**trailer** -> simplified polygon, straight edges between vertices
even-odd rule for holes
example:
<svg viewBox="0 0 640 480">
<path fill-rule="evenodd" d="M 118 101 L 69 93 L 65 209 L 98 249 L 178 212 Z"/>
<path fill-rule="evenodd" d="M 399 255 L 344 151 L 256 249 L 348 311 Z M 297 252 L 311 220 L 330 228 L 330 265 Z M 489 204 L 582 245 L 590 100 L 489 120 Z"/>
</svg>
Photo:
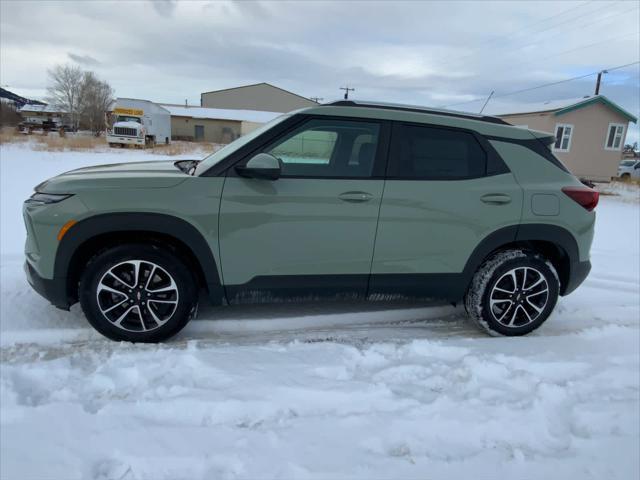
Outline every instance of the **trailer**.
<svg viewBox="0 0 640 480">
<path fill-rule="evenodd" d="M 134 145 L 142 147 L 153 146 L 157 144 L 169 144 L 171 140 L 171 119 L 170 112 L 161 106 L 148 100 L 117 98 L 112 111 L 107 113 L 107 141 L 110 147 Z"/>
</svg>

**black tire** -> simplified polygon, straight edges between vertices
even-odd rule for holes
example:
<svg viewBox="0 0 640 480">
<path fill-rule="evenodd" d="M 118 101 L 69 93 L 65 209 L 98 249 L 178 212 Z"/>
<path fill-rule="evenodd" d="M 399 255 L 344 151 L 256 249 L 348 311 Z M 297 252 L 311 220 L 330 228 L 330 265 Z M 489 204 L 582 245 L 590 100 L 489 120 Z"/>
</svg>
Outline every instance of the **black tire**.
<svg viewBox="0 0 640 480">
<path fill-rule="evenodd" d="M 166 340 L 178 333 L 188 322 L 196 312 L 198 293 L 196 280 L 184 262 L 171 251 L 152 244 L 129 244 L 106 249 L 95 256 L 89 261 L 81 277 L 79 287 L 79 298 L 84 313 L 89 322 L 98 332 L 112 340 L 149 343 L 154 343 Z M 128 308 L 131 310 L 120 320 L 120 315 Z M 152 282 L 159 287 L 151 290 Z M 119 306 L 110 309 L 116 302 Z M 117 290 L 117 294 L 108 289 Z M 138 276 L 137 282 L 133 274 Z"/>
<path fill-rule="evenodd" d="M 481 329 L 494 336 L 516 336 L 525 335 L 541 326 L 552 312 L 557 302 L 560 284 L 556 270 L 550 262 L 537 253 L 523 250 L 506 250 L 497 253 L 485 261 L 475 274 L 465 297 L 465 307 L 468 314 Z M 522 285 L 526 281 L 526 287 Z M 532 286 L 539 281 L 538 285 Z"/>
<path fill-rule="evenodd" d="M 624 180 L 629 180 L 631 176 L 630 173 L 626 172 L 621 175 L 621 179 Z"/>
</svg>

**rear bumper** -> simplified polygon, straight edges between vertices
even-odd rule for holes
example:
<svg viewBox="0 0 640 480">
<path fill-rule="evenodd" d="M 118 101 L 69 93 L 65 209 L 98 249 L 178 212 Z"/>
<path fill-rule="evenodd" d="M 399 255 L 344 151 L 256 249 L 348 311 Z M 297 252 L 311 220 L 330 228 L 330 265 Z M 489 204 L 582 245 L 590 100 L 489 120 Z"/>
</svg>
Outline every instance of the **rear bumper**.
<svg viewBox="0 0 640 480">
<path fill-rule="evenodd" d="M 36 292 L 49 301 L 58 308 L 69 310 L 70 303 L 66 293 L 66 279 L 60 280 L 52 279 L 45 279 L 39 276 L 35 269 L 30 265 L 28 261 L 25 261 L 24 268 L 27 279 L 29 283 Z"/>
<path fill-rule="evenodd" d="M 562 290 L 561 295 L 567 295 L 571 293 L 578 287 L 582 284 L 587 277 L 591 269 L 591 261 L 585 261 L 583 262 L 574 262 L 571 264 L 568 281 L 564 289 Z"/>
</svg>

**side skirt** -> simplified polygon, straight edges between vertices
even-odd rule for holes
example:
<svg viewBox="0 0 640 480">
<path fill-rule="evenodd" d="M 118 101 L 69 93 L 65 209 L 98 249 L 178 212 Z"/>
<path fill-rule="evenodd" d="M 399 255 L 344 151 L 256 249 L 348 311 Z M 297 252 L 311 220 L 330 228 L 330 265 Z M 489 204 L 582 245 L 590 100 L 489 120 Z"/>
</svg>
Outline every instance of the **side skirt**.
<svg viewBox="0 0 640 480">
<path fill-rule="evenodd" d="M 227 298 L 230 304 L 281 303 L 300 303 L 324 301 L 337 302 L 364 300 L 371 301 L 402 301 L 407 300 L 432 302 L 438 300 L 449 302 L 457 302 L 463 297 L 466 286 L 465 275 L 461 274 L 405 274 L 357 275 L 295 275 L 259 276 L 244 284 L 238 285 L 229 285 L 225 287 Z"/>
</svg>

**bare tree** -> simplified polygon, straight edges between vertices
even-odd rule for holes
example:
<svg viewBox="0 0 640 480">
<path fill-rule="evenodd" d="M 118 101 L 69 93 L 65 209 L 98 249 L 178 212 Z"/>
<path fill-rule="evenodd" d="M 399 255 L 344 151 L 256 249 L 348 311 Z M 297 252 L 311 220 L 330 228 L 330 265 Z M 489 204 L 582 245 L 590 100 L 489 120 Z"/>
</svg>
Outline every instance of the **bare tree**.
<svg viewBox="0 0 640 480">
<path fill-rule="evenodd" d="M 88 129 L 97 134 L 101 133 L 105 127 L 105 115 L 114 100 L 113 96 L 114 92 L 110 85 L 106 82 L 98 79 L 93 72 L 84 72 L 80 89 L 79 110 L 80 116 L 83 127 Z"/>
<path fill-rule="evenodd" d="M 68 113 L 74 128 L 78 128 L 79 118 L 79 113 L 80 93 L 83 81 L 83 72 L 79 67 L 68 64 L 56 66 L 48 72 L 50 79 L 50 84 L 48 88 L 48 102 L 52 104 L 61 110 Z"/>
</svg>

